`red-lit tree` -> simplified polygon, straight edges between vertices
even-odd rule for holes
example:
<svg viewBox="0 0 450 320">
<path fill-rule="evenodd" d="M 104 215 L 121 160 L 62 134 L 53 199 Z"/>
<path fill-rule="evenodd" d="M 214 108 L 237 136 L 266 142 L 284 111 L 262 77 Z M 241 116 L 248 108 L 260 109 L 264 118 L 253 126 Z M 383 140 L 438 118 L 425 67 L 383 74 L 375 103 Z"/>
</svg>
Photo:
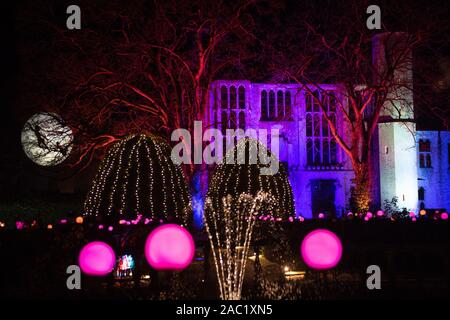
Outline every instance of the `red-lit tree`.
<svg viewBox="0 0 450 320">
<path fill-rule="evenodd" d="M 419 16 L 421 10 L 417 7 L 402 7 L 383 11 L 383 30 L 369 30 L 366 25 L 366 8 L 370 3 L 351 1 L 324 7 L 320 4 L 312 3 L 306 4 L 302 13 L 288 22 L 284 33 L 257 34 L 256 38 L 264 45 L 267 51 L 272 53 L 270 65 L 276 81 L 294 82 L 300 84 L 314 104 L 319 107 L 334 139 L 348 158 L 355 173 L 355 185 L 352 196 L 353 205 L 356 210 L 367 211 L 374 198 L 375 182 L 372 175 L 374 164 L 374 135 L 379 123 L 392 121 L 401 122 L 410 129 L 410 123 L 415 122 L 412 98 L 413 94 L 420 108 L 433 107 L 439 117 L 446 118 L 423 91 L 415 90 L 412 84 L 413 77 L 412 62 L 413 54 L 417 49 L 430 48 L 438 43 L 448 45 L 448 37 L 441 37 L 437 43 L 432 32 L 439 30 L 442 21 L 431 23 Z M 342 123 L 337 123 L 328 111 L 328 100 L 332 98 L 339 113 L 343 115 L 344 126 L 349 130 L 338 130 Z M 379 43 L 386 47 L 385 51 L 376 53 L 379 64 L 373 62 L 373 36 L 383 32 L 387 33 L 379 39 Z M 331 94 L 321 86 L 328 83 L 340 85 L 340 94 Z M 425 75 L 422 60 L 413 65 Z M 407 31 L 402 33 L 389 32 L 387 25 L 398 30 Z"/>
<path fill-rule="evenodd" d="M 98 150 L 129 134 L 150 132 L 167 138 L 175 128 L 192 129 L 194 120 L 201 120 L 207 99 L 210 82 L 221 74 L 241 69 L 243 63 L 257 54 L 244 48 L 249 36 L 240 31 L 241 27 L 252 28 L 253 20 L 249 12 L 254 6 L 254 0 L 245 0 L 232 4 L 220 1 L 151 1 L 133 0 L 125 5 L 118 1 L 100 3 L 82 2 L 78 4 L 82 10 L 82 30 L 67 30 L 60 17 L 64 17 L 65 8 L 58 4 L 49 5 L 47 0 L 27 5 L 25 12 L 35 19 L 28 21 L 24 20 L 22 28 L 29 31 L 34 28 L 36 33 L 45 34 L 45 40 L 37 42 L 25 38 L 22 47 L 31 59 L 24 61 L 24 67 L 37 73 L 25 80 L 23 86 L 33 85 L 34 104 L 61 114 L 74 131 L 76 147 L 70 166 L 83 169 L 88 164 Z M 32 60 L 31 55 L 39 57 L 39 64 Z M 38 75 L 42 77 L 42 83 L 36 83 Z M 44 21 L 35 18 L 45 16 Z"/>
</svg>

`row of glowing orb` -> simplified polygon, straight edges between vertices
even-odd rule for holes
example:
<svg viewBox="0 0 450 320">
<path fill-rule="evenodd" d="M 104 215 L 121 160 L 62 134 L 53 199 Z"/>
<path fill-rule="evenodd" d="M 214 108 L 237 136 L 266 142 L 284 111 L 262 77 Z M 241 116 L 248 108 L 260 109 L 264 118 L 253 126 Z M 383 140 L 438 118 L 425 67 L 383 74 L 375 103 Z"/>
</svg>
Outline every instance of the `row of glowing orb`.
<svg viewBox="0 0 450 320">
<path fill-rule="evenodd" d="M 184 228 L 175 224 L 165 224 L 154 229 L 147 238 L 145 245 L 145 257 L 150 266 L 157 270 L 181 270 L 186 268 L 192 261 L 195 251 L 195 247 L 193 239 L 190 233 Z M 302 258 L 310 268 L 322 270 L 332 268 L 337 265 L 341 258 L 342 254 L 342 245 L 340 239 L 331 231 L 324 229 L 318 229 L 311 232 L 303 239 L 300 250 Z M 107 243 L 99 241 L 95 241 L 89 243 L 82 248 L 79 255 L 79 265 L 82 271 L 86 274 L 96 276 L 103 276 L 113 271 L 115 266 L 116 258 L 115 252 Z"/>
</svg>

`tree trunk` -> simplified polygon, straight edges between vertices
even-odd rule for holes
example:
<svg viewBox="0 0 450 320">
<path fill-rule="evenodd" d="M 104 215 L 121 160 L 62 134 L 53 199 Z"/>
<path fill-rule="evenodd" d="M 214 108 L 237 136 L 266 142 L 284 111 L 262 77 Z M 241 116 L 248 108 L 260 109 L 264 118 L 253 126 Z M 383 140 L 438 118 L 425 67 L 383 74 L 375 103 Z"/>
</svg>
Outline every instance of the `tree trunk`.
<svg viewBox="0 0 450 320">
<path fill-rule="evenodd" d="M 371 180 L 368 161 L 363 163 L 354 164 L 355 180 L 355 186 L 352 193 L 352 204 L 355 210 L 359 213 L 365 213 L 369 210 L 369 206 L 371 201 Z"/>
</svg>

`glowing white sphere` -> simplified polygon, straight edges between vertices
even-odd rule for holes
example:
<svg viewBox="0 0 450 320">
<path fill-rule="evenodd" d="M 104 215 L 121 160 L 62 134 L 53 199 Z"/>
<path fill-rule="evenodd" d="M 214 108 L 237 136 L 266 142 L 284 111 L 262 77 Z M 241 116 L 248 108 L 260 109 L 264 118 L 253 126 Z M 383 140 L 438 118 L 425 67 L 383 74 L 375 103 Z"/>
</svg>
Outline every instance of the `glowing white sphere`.
<svg viewBox="0 0 450 320">
<path fill-rule="evenodd" d="M 70 154 L 72 147 L 73 136 L 71 128 L 64 125 L 63 119 L 56 114 L 43 112 L 33 115 L 25 124 L 21 134 L 21 141 L 23 149 L 29 159 L 41 166 L 54 166 L 62 163 Z"/>
</svg>

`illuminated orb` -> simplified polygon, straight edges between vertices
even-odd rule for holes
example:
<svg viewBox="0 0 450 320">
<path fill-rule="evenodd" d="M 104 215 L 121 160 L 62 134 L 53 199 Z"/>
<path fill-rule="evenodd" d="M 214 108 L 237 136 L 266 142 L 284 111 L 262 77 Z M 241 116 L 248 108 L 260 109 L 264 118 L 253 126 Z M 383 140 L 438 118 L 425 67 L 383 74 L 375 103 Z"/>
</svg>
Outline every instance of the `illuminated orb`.
<svg viewBox="0 0 450 320">
<path fill-rule="evenodd" d="M 146 241 L 145 248 L 145 255 L 148 262 L 154 269 L 161 270 L 180 270 L 186 268 L 191 262 L 193 258 L 195 249 L 193 238 L 187 230 L 176 224 L 167 224 L 158 227 L 151 232 Z"/>
<path fill-rule="evenodd" d="M 414 212 L 410 212 L 409 215 L 411 218 L 415 217 L 415 213 Z"/>
<path fill-rule="evenodd" d="M 384 213 L 382 210 L 378 210 L 377 212 L 377 216 L 380 217 L 381 217 L 385 214 Z"/>
<path fill-rule="evenodd" d="M 326 216 L 322 213 L 319 213 L 318 218 L 320 219 L 322 219 Z"/>
<path fill-rule="evenodd" d="M 318 229 L 309 233 L 303 240 L 301 246 L 301 254 L 306 264 L 311 268 L 320 270 L 333 268 L 337 265 L 341 258 L 342 254 L 342 245 L 340 239 L 331 231 L 324 229 Z"/>
<path fill-rule="evenodd" d="M 369 219 L 371 219 L 373 216 L 372 212 L 367 212 L 366 217 Z"/>
<path fill-rule="evenodd" d="M 443 220 L 447 220 L 448 218 L 448 213 L 447 212 L 443 212 L 441 215 L 441 219 Z"/>
<path fill-rule="evenodd" d="M 79 257 L 79 265 L 82 271 L 86 274 L 96 276 L 101 276 L 105 275 L 109 273 L 113 270 L 115 263 L 116 258 L 113 250 L 108 244 L 98 241 L 88 243 L 88 244 L 84 246 L 80 252 Z"/>
<path fill-rule="evenodd" d="M 84 220 L 83 217 L 79 216 L 78 216 L 75 221 L 76 221 L 77 224 L 82 224 Z"/>
<path fill-rule="evenodd" d="M 28 158 L 37 164 L 43 166 L 53 166 L 61 164 L 69 155 L 72 148 L 73 136 L 71 128 L 65 125 L 61 117 L 53 113 L 44 113 L 46 112 L 33 115 L 25 124 L 21 134 L 21 141 L 23 149 Z"/>
<path fill-rule="evenodd" d="M 420 210 L 419 214 L 422 216 L 426 215 L 426 210 L 422 209 L 423 210 Z"/>
</svg>

